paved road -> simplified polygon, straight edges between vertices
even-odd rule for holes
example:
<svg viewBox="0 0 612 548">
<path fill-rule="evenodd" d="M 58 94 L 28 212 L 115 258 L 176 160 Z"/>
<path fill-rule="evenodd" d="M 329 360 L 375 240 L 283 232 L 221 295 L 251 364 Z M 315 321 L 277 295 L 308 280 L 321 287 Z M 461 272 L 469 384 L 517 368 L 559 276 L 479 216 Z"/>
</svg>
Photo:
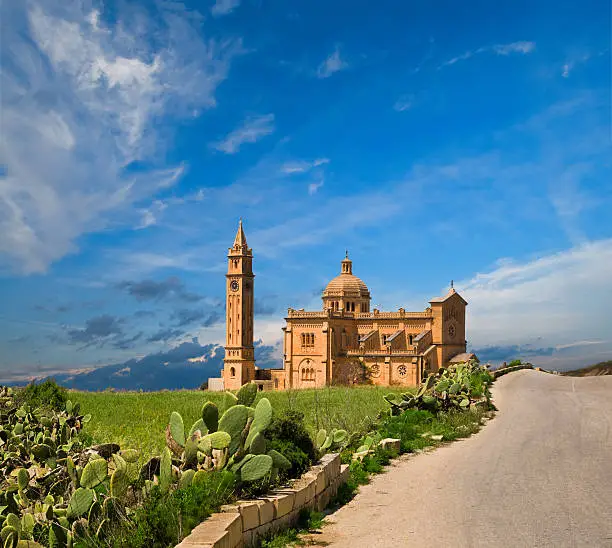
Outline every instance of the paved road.
<svg viewBox="0 0 612 548">
<path fill-rule="evenodd" d="M 428 453 L 398 459 L 387 473 L 377 476 L 355 499 L 327 518 L 333 524 L 324 528 L 318 544 L 336 548 L 421 546 L 432 547 L 612 547 L 612 376 L 584 378 L 560 377 L 532 371 L 520 371 L 503 376 L 495 383 L 493 393 L 499 412 L 478 434 Z"/>
</svg>

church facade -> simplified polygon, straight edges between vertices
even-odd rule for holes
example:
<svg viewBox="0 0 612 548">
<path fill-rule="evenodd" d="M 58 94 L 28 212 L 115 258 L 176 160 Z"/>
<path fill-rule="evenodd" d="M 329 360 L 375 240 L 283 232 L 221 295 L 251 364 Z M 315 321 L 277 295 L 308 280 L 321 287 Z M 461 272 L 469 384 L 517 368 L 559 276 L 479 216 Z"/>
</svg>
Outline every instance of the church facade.
<svg viewBox="0 0 612 548">
<path fill-rule="evenodd" d="M 316 388 L 336 384 L 355 384 L 368 382 L 379 385 L 396 385 L 413 386 L 419 384 L 424 375 L 454 361 L 465 361 L 470 355 L 466 353 L 466 302 L 452 286 L 445 296 L 432 299 L 422 312 L 410 312 L 403 309 L 387 313 L 371 307 L 371 294 L 366 284 L 353 273 L 353 265 L 347 254 L 340 264 L 340 273 L 329 282 L 322 295 L 322 307 L 318 311 L 289 308 L 283 329 L 283 367 L 279 369 L 258 369 L 255 364 L 253 342 L 254 296 L 253 254 L 247 243 L 241 222 L 233 246 L 229 249 L 226 279 L 226 340 L 224 365 L 222 376 L 224 388 L 232 390 L 254 380 L 263 390 L 281 390 L 293 388 Z"/>
</svg>

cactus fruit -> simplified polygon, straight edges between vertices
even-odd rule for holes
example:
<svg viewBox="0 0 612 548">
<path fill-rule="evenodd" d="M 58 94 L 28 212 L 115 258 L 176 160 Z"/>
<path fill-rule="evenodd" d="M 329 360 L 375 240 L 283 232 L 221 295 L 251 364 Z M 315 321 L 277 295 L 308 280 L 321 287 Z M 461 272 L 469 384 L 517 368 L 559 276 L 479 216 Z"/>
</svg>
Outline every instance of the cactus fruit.
<svg viewBox="0 0 612 548">
<path fill-rule="evenodd" d="M 230 435 L 231 439 L 229 444 L 230 454 L 234 454 L 240 446 L 241 442 L 241 434 L 246 425 L 248 418 L 248 411 L 246 406 L 238 404 L 231 407 L 225 412 L 219 421 L 218 428 L 219 432 L 225 432 Z M 214 447 L 218 449 L 222 447 Z"/>
<path fill-rule="evenodd" d="M 258 389 L 257 384 L 252 382 L 243 385 L 238 391 L 236 395 L 237 397 L 237 403 L 246 406 L 252 406 L 256 398 Z"/>
<path fill-rule="evenodd" d="M 263 478 L 272 470 L 273 460 L 269 455 L 255 455 L 240 467 L 239 471 L 242 481 L 250 482 L 251 481 L 256 481 Z"/>
<path fill-rule="evenodd" d="M 106 480 L 108 473 L 108 465 L 106 460 L 98 458 L 99 459 L 92 460 L 87 463 L 84 468 L 80 480 L 80 485 L 85 488 L 94 488 L 105 480 Z"/>
<path fill-rule="evenodd" d="M 90 507 L 94 501 L 94 490 L 90 488 L 79 487 L 73 494 L 68 505 L 67 513 L 67 517 L 72 518 L 81 516 L 89 511 Z"/>
<path fill-rule="evenodd" d="M 218 408 L 213 402 L 207 401 L 204 405 L 202 409 L 202 418 L 204 423 L 207 428 L 209 433 L 213 433 L 217 431 L 218 427 L 218 423 L 219 415 Z"/>
</svg>

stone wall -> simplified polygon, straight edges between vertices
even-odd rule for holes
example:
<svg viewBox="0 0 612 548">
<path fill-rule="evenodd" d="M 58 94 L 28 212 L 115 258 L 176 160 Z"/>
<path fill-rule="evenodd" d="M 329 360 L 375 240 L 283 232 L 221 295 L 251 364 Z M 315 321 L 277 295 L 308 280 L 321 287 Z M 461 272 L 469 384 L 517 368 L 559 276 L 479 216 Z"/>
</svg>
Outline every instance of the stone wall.
<svg viewBox="0 0 612 548">
<path fill-rule="evenodd" d="M 314 466 L 300 478 L 291 482 L 288 487 L 276 489 L 266 495 L 253 500 L 244 500 L 222 507 L 221 512 L 213 514 L 196 528 L 175 548 L 232 548 L 257 546 L 263 536 L 286 528 L 296 523 L 301 509 L 323 510 L 337 493 L 339 486 L 347 481 L 349 473 L 349 465 L 340 465 L 340 454 L 328 454 L 323 456 L 319 464 Z"/>
</svg>

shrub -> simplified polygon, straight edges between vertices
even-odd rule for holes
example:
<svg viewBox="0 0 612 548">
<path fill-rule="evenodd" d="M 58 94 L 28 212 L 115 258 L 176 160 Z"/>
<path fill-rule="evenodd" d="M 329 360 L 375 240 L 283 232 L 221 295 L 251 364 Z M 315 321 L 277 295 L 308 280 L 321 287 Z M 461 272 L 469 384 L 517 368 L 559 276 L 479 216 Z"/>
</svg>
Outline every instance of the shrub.
<svg viewBox="0 0 612 548">
<path fill-rule="evenodd" d="M 288 477 L 297 477 L 307 470 L 310 465 L 316 460 L 316 452 L 314 444 L 304 424 L 304 417 L 303 413 L 291 410 L 287 410 L 282 415 L 274 418 L 265 433 L 265 437 L 269 440 L 269 448 L 277 450 L 283 455 L 292 463 L 292 467 L 288 471 Z"/>
<path fill-rule="evenodd" d="M 512 360 L 508 365 L 508 367 L 512 367 L 523 364 L 521 363 L 523 362 L 519 359 L 514 359 L 516 360 Z"/>
<path fill-rule="evenodd" d="M 230 471 L 212 472 L 207 473 L 204 480 L 185 488 L 179 489 L 170 493 L 162 491 L 158 486 L 154 486 L 143 505 L 137 508 L 131 522 L 124 522 L 125 529 L 115 531 L 113 535 L 120 545 L 132 548 L 148 546 L 155 548 L 175 545 L 197 525 L 217 510 L 222 505 L 231 502 L 233 497 L 234 477 Z"/>
<path fill-rule="evenodd" d="M 29 384 L 22 390 L 17 393 L 16 398 L 18 405 L 26 403 L 33 408 L 45 407 L 60 411 L 65 409 L 65 406 L 68 399 L 66 388 L 59 386 L 54 379 L 49 379 L 38 383 L 33 382 Z"/>
</svg>

